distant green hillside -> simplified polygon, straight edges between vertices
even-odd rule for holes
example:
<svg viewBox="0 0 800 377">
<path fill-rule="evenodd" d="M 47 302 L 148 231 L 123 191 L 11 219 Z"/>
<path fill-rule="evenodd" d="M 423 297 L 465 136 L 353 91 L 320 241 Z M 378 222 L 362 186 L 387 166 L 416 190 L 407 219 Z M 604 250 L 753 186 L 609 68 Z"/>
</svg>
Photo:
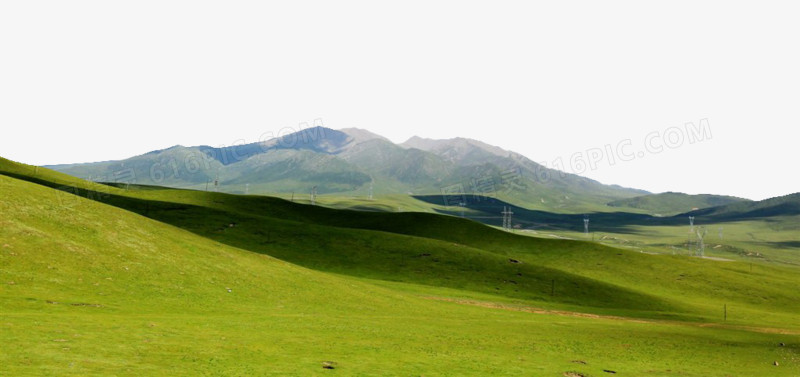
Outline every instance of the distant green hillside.
<svg viewBox="0 0 800 377">
<path fill-rule="evenodd" d="M 800 215 L 800 192 L 788 195 L 767 199 L 762 201 L 754 202 L 743 202 L 730 204 L 691 212 L 692 215 L 705 217 L 717 221 L 731 221 L 747 219 L 764 218 L 775 216 L 787 216 Z"/>
<path fill-rule="evenodd" d="M 668 192 L 658 194 L 646 195 L 612 201 L 607 204 L 612 207 L 631 208 L 645 210 L 650 213 L 665 216 L 669 216 L 684 213 L 692 210 L 725 205 L 738 202 L 749 202 L 750 200 L 736 197 L 704 194 L 694 195 L 672 192 Z"/>
</svg>

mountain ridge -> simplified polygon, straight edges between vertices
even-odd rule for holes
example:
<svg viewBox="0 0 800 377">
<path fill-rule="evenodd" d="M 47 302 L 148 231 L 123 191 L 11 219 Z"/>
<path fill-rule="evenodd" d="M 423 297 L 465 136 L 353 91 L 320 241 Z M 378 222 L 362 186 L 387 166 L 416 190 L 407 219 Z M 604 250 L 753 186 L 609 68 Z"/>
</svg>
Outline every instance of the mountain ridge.
<svg viewBox="0 0 800 377">
<path fill-rule="evenodd" d="M 437 140 L 414 137 L 398 145 L 384 137 L 363 129 L 349 128 L 338 130 L 316 126 L 260 142 L 223 147 L 177 145 L 149 152 L 123 160 L 78 164 L 46 166 L 80 178 L 121 183 L 149 184 L 235 193 L 273 193 L 308 192 L 315 186 L 318 193 L 357 196 L 389 194 L 434 194 L 457 193 L 467 195 L 497 196 L 522 205 L 546 209 L 578 212 L 605 207 L 606 202 L 642 195 L 649 192 L 615 185 L 605 185 L 591 179 L 547 168 L 518 153 L 471 139 L 459 138 Z"/>
</svg>

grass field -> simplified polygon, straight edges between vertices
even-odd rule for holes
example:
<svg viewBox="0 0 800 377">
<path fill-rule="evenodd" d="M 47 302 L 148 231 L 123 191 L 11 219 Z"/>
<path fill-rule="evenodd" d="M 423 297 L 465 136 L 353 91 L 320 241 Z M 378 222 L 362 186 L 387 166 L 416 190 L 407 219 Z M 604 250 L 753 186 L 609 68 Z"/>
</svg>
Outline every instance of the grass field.
<svg viewBox="0 0 800 377">
<path fill-rule="evenodd" d="M 737 221 L 707 224 L 699 223 L 697 227 L 704 227 L 707 232 L 704 238 L 704 256 L 709 257 L 734 260 L 748 263 L 796 266 L 800 266 L 800 216 L 776 216 L 766 220 Z M 546 229 L 534 231 L 524 231 L 518 233 L 538 237 L 586 240 L 617 247 L 651 253 L 691 256 L 699 255 L 699 245 L 696 233 L 691 233 L 688 221 L 686 225 L 676 226 L 632 226 L 624 232 L 607 231 L 603 232 L 593 232 L 587 236 L 581 232 L 567 231 L 560 229 Z"/>
<path fill-rule="evenodd" d="M 674 255 L 655 255 L 589 242 L 529 237 L 503 232 L 469 220 L 435 214 L 343 211 L 264 197 L 136 187 L 127 190 L 86 182 L 52 172 L 0 159 L 0 338 L 5 346 L 0 356 L 0 375 L 20 376 L 61 375 L 334 375 L 409 376 L 480 375 L 583 376 L 624 375 L 651 376 L 800 376 L 800 296 L 798 268 L 786 263 L 725 262 Z M 410 202 L 398 196 L 386 206 Z M 769 242 L 792 242 L 779 237 Z"/>
<path fill-rule="evenodd" d="M 676 220 L 666 218 L 652 225 L 654 219 L 634 208 L 619 212 L 619 208 L 605 207 L 589 213 L 591 233 L 587 236 L 583 232 L 582 214 L 558 214 L 517 208 L 514 216 L 517 234 L 543 238 L 589 241 L 630 250 L 671 255 L 696 255 L 699 248 L 696 233 L 691 233 L 688 218 L 684 216 Z M 755 219 L 718 221 L 699 214 L 695 220 L 697 227 L 706 229 L 704 256 L 756 263 L 771 263 L 800 266 L 800 215 L 778 215 Z M 327 207 L 343 209 L 357 209 L 389 212 L 405 208 L 415 212 L 448 213 L 459 217 L 462 212 L 459 208 L 440 205 L 443 200 L 436 195 L 422 196 L 422 201 L 406 195 L 397 195 L 377 198 L 373 200 L 332 196 L 320 197 L 318 203 Z M 489 198 L 471 201 L 463 211 L 464 217 L 498 227 L 502 221 L 501 211 L 503 202 L 491 203 Z"/>
</svg>

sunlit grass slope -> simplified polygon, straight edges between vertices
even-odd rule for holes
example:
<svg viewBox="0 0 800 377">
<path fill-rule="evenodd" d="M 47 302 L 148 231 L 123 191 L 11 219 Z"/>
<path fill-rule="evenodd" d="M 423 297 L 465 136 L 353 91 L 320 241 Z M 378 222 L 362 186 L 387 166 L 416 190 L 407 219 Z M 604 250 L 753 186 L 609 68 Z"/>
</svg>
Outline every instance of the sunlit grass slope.
<svg viewBox="0 0 800 377">
<path fill-rule="evenodd" d="M 525 303 L 548 299 L 532 287 L 515 305 L 502 309 L 425 299 L 473 293 L 485 300 L 514 298 L 510 288 L 486 289 L 480 279 L 501 279 L 507 266 L 531 268 L 522 274 L 558 276 L 560 292 L 548 304 L 579 307 L 585 299 L 593 306 L 637 313 L 658 304 L 680 318 L 685 306 L 692 317 L 702 295 L 657 292 L 655 296 L 610 273 L 562 266 L 576 262 L 585 251 L 591 260 L 618 250 L 609 248 L 591 249 L 580 243 L 546 243 L 534 248 L 515 237 L 458 223 L 448 225 L 486 234 L 472 239 L 466 231 L 424 238 L 404 216 L 396 219 L 399 232 L 376 231 L 354 221 L 338 227 L 312 207 L 274 205 L 273 216 L 254 213 L 263 199 L 171 190 L 130 191 L 106 189 L 75 181 L 70 194 L 31 182 L 54 186 L 71 184 L 68 179 L 39 170 L 35 178 L 20 170 L 13 174 L 30 182 L 0 175 L 0 337 L 5 345 L 0 357 L 0 375 L 428 375 L 563 375 L 568 372 L 597 376 L 610 369 L 622 375 L 680 376 L 695 375 L 798 375 L 798 336 L 674 322 L 647 322 L 568 315 L 538 314 L 523 311 Z M 634 253 L 621 252 L 624 259 L 607 261 L 615 269 L 631 263 L 630 271 L 643 264 Z M 398 262 L 421 259 L 418 273 L 404 264 L 373 272 L 381 260 L 390 265 L 394 257 Z M 263 254 L 280 255 L 285 260 L 316 260 L 308 266 L 341 274 L 309 270 Z M 404 284 L 374 284 L 364 278 L 424 283 L 419 289 L 404 289 Z M 771 270 L 762 278 L 778 284 L 792 276 Z M 767 293 L 766 299 L 777 312 L 794 310 Z M 279 211 L 302 212 L 305 207 L 308 220 L 282 218 Z M 428 222 L 428 232 L 448 217 L 414 219 Z M 737 325 L 760 326 L 760 322 L 741 320 Z M 330 240 L 352 242 L 338 248 Z M 97 200 L 86 200 L 88 186 Z M 714 265 L 698 264 L 687 267 L 699 269 Z M 651 297 L 657 304 L 636 302 Z M 500 241 L 507 243 L 509 251 L 500 250 Z M 329 360 L 336 369 L 321 368 Z M 127 207 L 141 215 L 105 203 Z M 517 258 L 524 263 L 509 263 L 508 258 Z M 644 283 L 656 287 L 657 279 Z"/>
</svg>

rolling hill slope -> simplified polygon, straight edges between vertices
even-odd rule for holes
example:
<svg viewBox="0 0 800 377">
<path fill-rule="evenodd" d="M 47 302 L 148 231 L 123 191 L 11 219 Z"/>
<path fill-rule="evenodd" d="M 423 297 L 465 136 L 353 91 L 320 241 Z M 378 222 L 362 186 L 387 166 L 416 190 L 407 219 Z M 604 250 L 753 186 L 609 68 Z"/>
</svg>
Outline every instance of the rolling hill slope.
<svg viewBox="0 0 800 377">
<path fill-rule="evenodd" d="M 766 218 L 776 216 L 795 216 L 800 215 L 800 192 L 788 195 L 772 198 L 756 202 L 744 202 L 736 203 L 693 211 L 685 215 L 702 216 L 717 221 L 731 221 Z"/>
<path fill-rule="evenodd" d="M 521 338 L 500 344 L 491 340 L 492 347 L 505 350 L 498 356 L 481 357 L 479 337 L 470 336 L 465 326 L 475 326 L 481 313 L 468 307 L 454 311 L 449 306 L 396 293 L 360 282 L 311 271 L 265 256 L 229 247 L 105 204 L 78 198 L 72 207 L 62 205 L 53 189 L 0 176 L 3 212 L 0 301 L 0 335 L 7 347 L 0 357 L 0 374 L 17 376 L 38 375 L 316 375 L 327 371 L 320 366 L 331 359 L 340 373 L 374 375 L 387 368 L 421 373 L 449 370 L 465 373 L 519 370 L 524 365 L 510 366 L 515 350 L 527 342 Z M 502 337 L 513 336 L 510 325 L 488 330 Z M 435 355 L 444 354 L 455 346 L 463 356 L 441 359 Z M 414 344 L 424 341 L 429 352 L 425 357 Z M 434 339 L 461 333 L 460 340 L 442 341 Z M 473 351 L 460 346 L 474 341 Z M 448 321 L 428 319 L 429 314 Z"/>
<path fill-rule="evenodd" d="M 419 214 L 364 213 L 303 206 L 277 199 L 164 189 L 126 190 L 84 182 L 55 172 L 0 160 L 0 336 L 8 345 L 0 356 L 0 375 L 319 375 L 335 373 L 350 375 L 562 375 L 568 372 L 602 375 L 604 369 L 631 375 L 709 375 L 723 370 L 752 375 L 796 375 L 799 338 L 793 319 L 797 304 L 795 271 L 767 267 L 748 276 L 735 265 L 687 259 L 659 258 L 576 242 L 541 241 L 504 233 L 457 218 Z M 494 272 L 505 274 L 509 265 L 526 274 L 559 278 L 555 297 L 545 302 L 534 296 L 515 300 L 513 294 L 482 289 Z M 709 310 L 724 299 L 733 306 L 729 325 L 639 320 L 583 315 L 562 310 L 612 311 L 647 318 L 649 309 L 665 304 L 673 319 L 711 319 Z M 337 274 L 314 271 L 262 254 L 273 254 Z M 563 311 L 543 311 L 530 306 L 536 302 Z M 779 326 L 782 330 L 736 328 L 737 326 Z M 711 287 L 707 294 L 699 291 L 700 286 Z M 524 263 L 508 263 L 512 256 Z"/>
<path fill-rule="evenodd" d="M 568 271 L 555 270 L 534 264 L 515 264 L 509 262 L 509 256 L 434 239 L 403 229 L 398 222 L 396 232 L 384 232 L 390 228 L 368 229 L 352 223 L 364 213 L 351 211 L 338 211 L 319 207 L 299 205 L 279 199 L 179 190 L 156 190 L 130 191 L 89 183 L 98 186 L 88 190 L 80 186 L 70 186 L 65 191 L 125 209 L 234 246 L 270 255 L 311 268 L 362 277 L 449 287 L 502 295 L 512 298 L 561 302 L 610 309 L 622 307 L 646 310 L 669 310 L 673 307 L 665 301 L 635 290 L 585 278 Z M 54 174 L 51 183 L 44 173 L 34 181 L 65 190 L 59 173 Z M 553 278 L 565 283 L 563 294 L 556 297 L 548 296 Z M 475 222 L 461 222 L 467 226 L 478 226 L 481 231 L 495 232 Z M 437 216 L 437 221 L 449 221 L 448 217 Z M 404 216 L 383 224 L 388 227 Z M 27 178 L 24 174 L 16 173 L 16 177 Z"/>
<path fill-rule="evenodd" d="M 179 190 L 158 190 L 130 191 L 111 188 L 102 201 L 237 247 L 270 255 L 311 268 L 361 277 L 447 287 L 551 304 L 579 305 L 590 311 L 641 316 L 672 316 L 679 312 L 700 318 L 705 316 L 709 306 L 720 302 L 720 295 L 743 305 L 755 318 L 758 305 L 772 305 L 775 309 L 791 307 L 800 310 L 800 300 L 795 301 L 784 282 L 770 287 L 745 279 L 737 291 L 726 288 L 729 282 L 722 277 L 747 266 L 727 265 L 679 257 L 645 255 L 584 242 L 531 238 L 498 231 L 472 221 L 446 216 L 417 213 L 390 213 L 345 211 L 296 204 L 281 199 Z M 551 295 L 553 281 L 558 281 L 562 291 L 560 295 Z M 783 276 L 791 272 L 775 267 L 775 276 Z M 752 291 L 763 291 L 762 299 L 754 300 Z M 687 273 L 702 277 L 700 281 L 684 278 Z M 98 197 L 98 193 L 90 190 L 80 195 Z M 698 300 L 687 303 L 686 298 L 689 293 Z M 717 287 L 711 291 L 699 289 L 705 285 Z"/>
</svg>

